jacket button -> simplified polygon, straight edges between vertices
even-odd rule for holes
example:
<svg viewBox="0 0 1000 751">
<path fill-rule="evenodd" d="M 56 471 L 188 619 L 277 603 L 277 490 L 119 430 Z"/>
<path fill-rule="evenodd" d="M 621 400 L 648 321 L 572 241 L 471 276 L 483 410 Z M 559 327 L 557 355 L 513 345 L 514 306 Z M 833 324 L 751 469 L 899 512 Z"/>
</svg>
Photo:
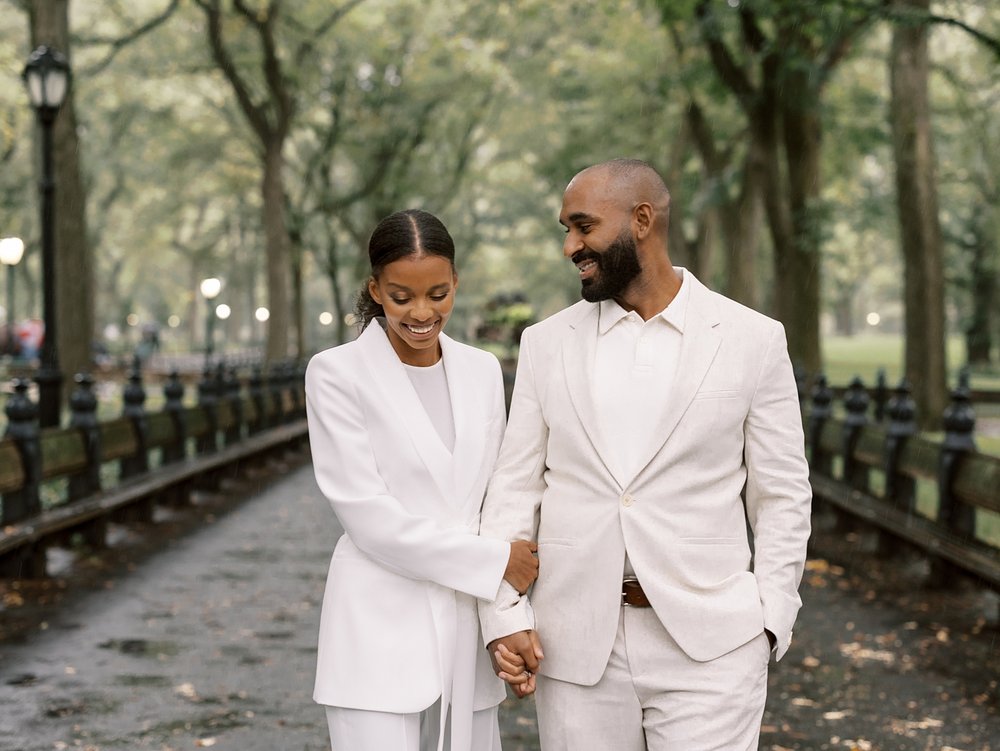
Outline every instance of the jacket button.
<svg viewBox="0 0 1000 751">
<path fill-rule="evenodd" d="M 623 507 L 632 507 L 634 500 L 631 495 L 626 493 L 622 496 L 621 500 Z"/>
</svg>

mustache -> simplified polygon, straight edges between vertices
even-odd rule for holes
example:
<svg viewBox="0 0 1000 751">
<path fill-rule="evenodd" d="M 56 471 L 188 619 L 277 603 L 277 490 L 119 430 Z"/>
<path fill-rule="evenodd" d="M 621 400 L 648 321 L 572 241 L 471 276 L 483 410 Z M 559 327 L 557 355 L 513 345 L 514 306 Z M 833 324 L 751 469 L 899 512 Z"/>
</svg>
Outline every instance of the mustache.
<svg viewBox="0 0 1000 751">
<path fill-rule="evenodd" d="M 576 265 L 585 261 L 590 260 L 594 261 L 600 264 L 601 260 L 601 254 L 588 250 L 580 250 L 573 254 L 570 259 L 571 263 Z"/>
</svg>

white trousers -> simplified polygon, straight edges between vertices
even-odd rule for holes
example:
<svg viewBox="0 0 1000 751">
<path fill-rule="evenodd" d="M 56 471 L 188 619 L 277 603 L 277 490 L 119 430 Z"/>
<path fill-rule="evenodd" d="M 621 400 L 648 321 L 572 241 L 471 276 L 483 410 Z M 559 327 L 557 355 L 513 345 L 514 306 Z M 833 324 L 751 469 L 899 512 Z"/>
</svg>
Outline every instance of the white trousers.
<svg viewBox="0 0 1000 751">
<path fill-rule="evenodd" d="M 622 607 L 618 632 L 609 663 L 601 680 L 592 687 L 537 676 L 536 703 L 542 751 L 757 751 L 766 694 L 770 647 L 765 633 L 713 661 L 698 663 L 687 656 L 667 633 L 652 608 Z"/>
<path fill-rule="evenodd" d="M 408 714 L 399 714 L 326 706 L 326 714 L 333 751 L 436 751 L 439 747 L 446 751 L 501 751 L 498 717 L 498 711 L 496 706 L 473 713 L 472 730 L 472 744 L 470 749 L 452 749 L 450 741 L 450 716 L 447 723 L 443 745 L 439 740 L 441 703 L 440 699 L 423 712 Z"/>
</svg>

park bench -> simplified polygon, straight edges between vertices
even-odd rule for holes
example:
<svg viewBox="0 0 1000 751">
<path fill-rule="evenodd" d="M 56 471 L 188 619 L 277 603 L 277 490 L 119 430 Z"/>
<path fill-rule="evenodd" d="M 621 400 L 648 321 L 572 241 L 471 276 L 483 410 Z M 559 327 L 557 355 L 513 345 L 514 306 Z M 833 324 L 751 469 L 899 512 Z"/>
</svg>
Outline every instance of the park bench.
<svg viewBox="0 0 1000 751">
<path fill-rule="evenodd" d="M 814 499 L 878 530 L 880 551 L 889 555 L 901 551 L 901 541 L 931 557 L 931 584 L 947 585 L 958 572 L 1000 592 L 1000 550 L 995 543 L 1000 532 L 1000 458 L 977 452 L 973 436 L 975 421 L 966 384 L 959 384 L 944 415 L 945 437 L 939 443 L 917 435 L 914 406 L 905 382 L 899 386 L 888 401 L 882 422 L 868 418 L 870 396 L 858 378 L 843 393 L 844 416 L 833 417 L 833 392 L 820 376 L 804 411 Z"/>
<path fill-rule="evenodd" d="M 68 427 L 38 430 L 37 407 L 26 397 L 27 383 L 19 380 L 6 409 L 9 420 L 7 433 L 0 443 L 0 492 L 3 527 L 0 531 L 0 576 L 27 578 L 46 575 L 46 548 L 78 539 L 95 548 L 105 546 L 108 521 L 152 521 L 155 504 L 184 504 L 196 488 L 214 489 L 225 476 L 235 476 L 242 468 L 263 466 L 271 457 L 280 457 L 304 444 L 307 439 L 301 373 L 276 373 L 267 383 L 259 372 L 250 379 L 246 393 L 232 371 L 218 370 L 204 374 L 197 405 L 183 405 L 184 387 L 176 373 L 163 389 L 167 401 L 162 411 L 148 415 L 143 408 L 145 395 L 138 370 L 133 370 L 126 392 L 123 416 L 99 422 L 95 417 L 96 401 L 90 376 L 79 376 L 71 401 L 72 416 Z M 65 495 L 58 501 L 42 502 L 56 494 Z"/>
</svg>

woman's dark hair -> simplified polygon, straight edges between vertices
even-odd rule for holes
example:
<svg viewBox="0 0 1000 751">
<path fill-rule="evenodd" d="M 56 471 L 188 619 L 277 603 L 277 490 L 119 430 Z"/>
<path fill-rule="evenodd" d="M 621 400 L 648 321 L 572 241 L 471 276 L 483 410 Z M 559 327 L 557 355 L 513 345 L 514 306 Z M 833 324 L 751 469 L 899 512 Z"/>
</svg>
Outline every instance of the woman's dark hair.
<svg viewBox="0 0 1000 751">
<path fill-rule="evenodd" d="M 443 223 L 434 215 L 418 209 L 409 209 L 396 212 L 381 220 L 372 233 L 368 249 L 372 277 L 377 278 L 386 265 L 404 257 L 423 254 L 446 257 L 454 267 L 455 249 L 453 240 Z M 360 320 L 360 328 L 364 329 L 374 317 L 384 315 L 384 308 L 373 299 L 369 291 L 368 279 L 364 281 L 356 301 L 355 312 Z"/>
</svg>

